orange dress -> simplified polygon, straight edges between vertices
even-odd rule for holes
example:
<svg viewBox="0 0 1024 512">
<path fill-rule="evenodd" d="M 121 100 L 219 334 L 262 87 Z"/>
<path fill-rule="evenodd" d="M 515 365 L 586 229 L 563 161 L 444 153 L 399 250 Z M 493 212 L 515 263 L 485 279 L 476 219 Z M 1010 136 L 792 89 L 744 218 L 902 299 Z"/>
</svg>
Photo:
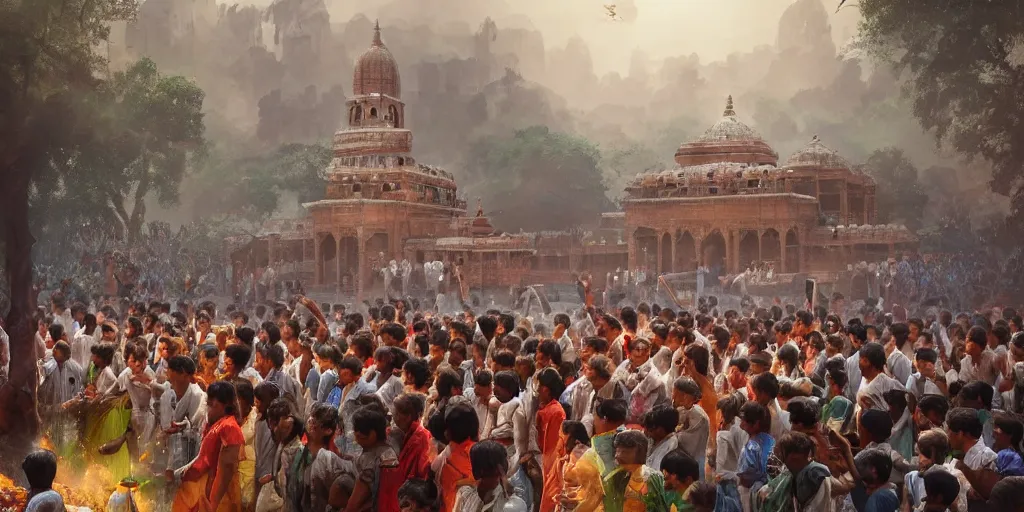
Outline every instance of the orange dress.
<svg viewBox="0 0 1024 512">
<path fill-rule="evenodd" d="M 172 507 L 172 512 L 194 512 L 199 510 L 200 499 L 204 496 L 210 497 L 217 474 L 221 449 L 225 446 L 243 446 L 245 442 L 244 435 L 234 416 L 226 415 L 207 428 L 201 443 L 198 456 L 191 467 L 199 472 L 201 476 L 195 481 L 183 482 L 176 495 Z M 242 506 L 239 479 L 237 470 L 231 477 L 228 490 L 218 507 L 216 512 L 240 511 Z"/>
<path fill-rule="evenodd" d="M 458 486 L 463 483 L 470 483 L 474 482 L 469 452 L 475 442 L 469 439 L 461 443 L 451 442 L 435 461 L 434 471 L 444 507 L 443 510 L 453 510 L 456 498 Z"/>
<path fill-rule="evenodd" d="M 562 490 L 562 480 L 561 473 L 558 468 L 561 452 L 561 426 L 566 418 L 564 410 L 558 400 L 552 400 L 538 410 L 537 417 L 537 441 L 542 454 L 543 490 L 540 507 L 540 512 L 554 512 L 557 504 L 555 498 Z"/>
</svg>

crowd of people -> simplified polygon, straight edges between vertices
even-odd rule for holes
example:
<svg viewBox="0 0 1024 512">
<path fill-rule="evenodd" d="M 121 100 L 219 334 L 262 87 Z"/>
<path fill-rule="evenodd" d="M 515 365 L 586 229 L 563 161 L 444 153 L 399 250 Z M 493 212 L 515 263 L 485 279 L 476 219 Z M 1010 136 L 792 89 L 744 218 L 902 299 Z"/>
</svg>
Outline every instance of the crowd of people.
<svg viewBox="0 0 1024 512">
<path fill-rule="evenodd" d="M 121 301 L 70 304 L 58 291 L 38 316 L 39 410 L 52 451 L 33 452 L 23 465 L 32 489 L 27 510 L 58 510 L 60 495 L 50 491 L 57 465 L 102 464 L 117 479 L 138 479 L 160 509 L 176 511 L 532 511 L 720 511 L 927 511 L 1024 510 L 1024 423 L 1024 320 L 1011 308 L 908 317 L 905 310 L 847 319 L 819 307 L 812 311 L 781 303 L 722 311 L 713 297 L 688 312 L 644 303 L 607 310 L 582 305 L 573 311 L 524 318 L 498 309 L 438 314 L 402 300 L 349 311 L 342 305 L 318 304 L 304 296 L 255 306 Z M 0 329 L 0 379 L 11 359 Z"/>
</svg>

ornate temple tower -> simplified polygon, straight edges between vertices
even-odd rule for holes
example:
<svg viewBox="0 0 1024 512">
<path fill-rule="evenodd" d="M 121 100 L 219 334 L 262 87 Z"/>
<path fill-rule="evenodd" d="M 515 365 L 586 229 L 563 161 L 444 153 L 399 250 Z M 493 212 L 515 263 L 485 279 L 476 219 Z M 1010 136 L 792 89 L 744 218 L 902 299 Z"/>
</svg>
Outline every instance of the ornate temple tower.
<svg viewBox="0 0 1024 512">
<path fill-rule="evenodd" d="M 404 112 L 404 104 L 401 100 L 401 80 L 396 61 L 382 41 L 379 22 L 374 26 L 374 37 L 370 48 L 361 55 L 356 62 L 353 80 L 352 95 L 347 101 L 349 126 L 354 128 L 363 127 L 383 127 L 404 128 L 405 123 Z"/>
<path fill-rule="evenodd" d="M 348 113 L 347 127 L 336 132 L 333 139 L 333 159 L 325 171 L 326 199 L 305 204 L 313 219 L 314 255 L 314 286 L 324 286 L 361 297 L 364 290 L 380 285 L 381 270 L 391 261 L 405 258 L 406 241 L 415 238 L 434 238 L 450 235 L 455 218 L 465 217 L 466 203 L 457 197 L 457 186 L 451 174 L 438 168 L 417 163 L 411 155 L 413 133 L 405 127 L 404 104 L 401 100 L 401 81 L 397 63 L 383 41 L 378 23 L 370 47 L 357 59 L 354 70 L 352 95 L 346 102 Z"/>
</svg>

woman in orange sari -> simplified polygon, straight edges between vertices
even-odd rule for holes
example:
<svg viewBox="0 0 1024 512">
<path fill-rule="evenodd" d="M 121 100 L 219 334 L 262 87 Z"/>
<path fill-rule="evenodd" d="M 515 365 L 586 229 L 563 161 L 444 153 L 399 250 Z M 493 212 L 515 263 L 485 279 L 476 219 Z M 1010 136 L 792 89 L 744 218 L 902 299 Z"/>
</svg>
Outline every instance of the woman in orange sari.
<svg viewBox="0 0 1024 512">
<path fill-rule="evenodd" d="M 238 471 L 240 458 L 245 441 L 243 432 L 237 421 L 237 405 L 235 388 L 228 382 L 219 381 L 211 384 L 207 390 L 207 427 L 201 443 L 198 456 L 191 464 L 176 471 L 176 478 L 180 478 L 182 484 L 177 493 L 172 508 L 172 512 L 231 512 L 241 510 L 242 505 Z"/>
</svg>

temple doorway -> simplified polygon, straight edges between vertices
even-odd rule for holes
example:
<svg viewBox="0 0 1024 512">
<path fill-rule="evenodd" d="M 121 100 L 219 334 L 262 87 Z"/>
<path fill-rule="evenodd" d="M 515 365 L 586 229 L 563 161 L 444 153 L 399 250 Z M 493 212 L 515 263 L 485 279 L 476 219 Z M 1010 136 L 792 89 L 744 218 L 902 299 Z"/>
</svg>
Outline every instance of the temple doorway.
<svg viewBox="0 0 1024 512">
<path fill-rule="evenodd" d="M 760 260 L 760 242 L 756 231 L 742 231 L 739 246 L 739 271 L 743 271 L 756 265 Z"/>
<path fill-rule="evenodd" d="M 799 272 L 799 243 L 798 236 L 795 230 L 791 229 L 787 231 L 786 236 L 785 248 L 786 264 L 782 272 L 789 273 L 794 273 Z"/>
<path fill-rule="evenodd" d="M 768 229 L 761 235 L 760 246 L 760 260 L 766 262 L 774 264 L 777 272 L 782 271 L 779 267 L 781 254 L 781 238 L 779 232 L 773 229 Z"/>
<path fill-rule="evenodd" d="M 666 233 L 662 236 L 661 251 L 661 266 L 658 270 L 659 274 L 669 273 L 673 271 L 672 266 L 672 243 L 671 234 Z"/>
<path fill-rule="evenodd" d="M 724 236 L 717 230 L 704 238 L 701 247 L 701 254 L 704 265 L 708 267 L 709 271 L 708 280 L 713 286 L 717 286 L 719 282 L 718 277 L 726 274 L 726 242 Z"/>
<path fill-rule="evenodd" d="M 684 231 L 678 237 L 675 243 L 675 253 L 674 272 L 681 272 L 692 271 L 696 269 L 696 259 L 695 242 L 693 237 L 688 231 Z"/>
<path fill-rule="evenodd" d="M 657 268 L 658 246 L 658 237 L 654 230 L 647 228 L 638 228 L 635 233 L 634 237 L 636 250 L 636 255 L 635 270 L 642 269 L 653 270 Z"/>
<path fill-rule="evenodd" d="M 336 240 L 332 234 L 327 234 L 321 241 L 320 252 L 321 260 L 316 264 L 320 265 L 320 272 L 323 284 L 333 284 L 338 282 L 337 267 L 336 261 L 337 253 Z"/>
</svg>

